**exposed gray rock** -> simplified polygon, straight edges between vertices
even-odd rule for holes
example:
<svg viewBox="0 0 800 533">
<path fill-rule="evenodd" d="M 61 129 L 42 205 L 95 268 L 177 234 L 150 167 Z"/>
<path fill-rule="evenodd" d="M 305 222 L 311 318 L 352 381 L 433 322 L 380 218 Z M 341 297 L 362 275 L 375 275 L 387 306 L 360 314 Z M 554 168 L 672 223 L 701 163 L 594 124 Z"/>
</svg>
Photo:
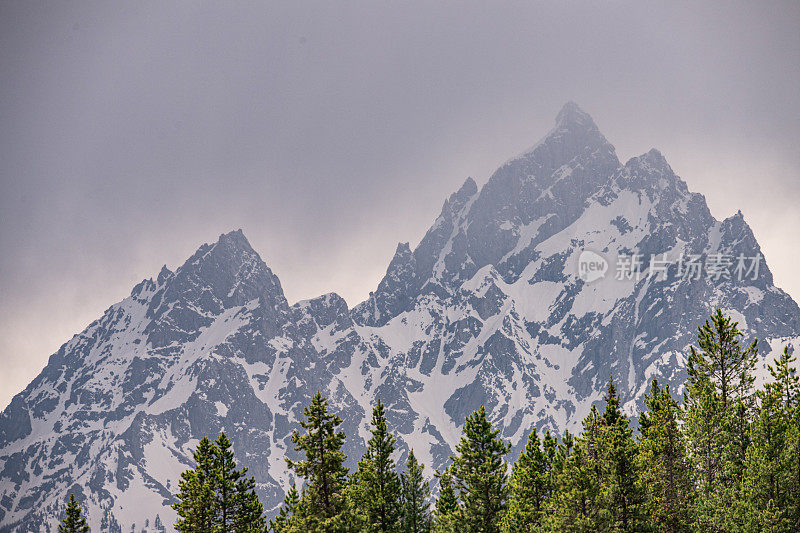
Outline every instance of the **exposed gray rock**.
<svg viewBox="0 0 800 533">
<path fill-rule="evenodd" d="M 226 431 L 235 444 L 236 457 L 255 477 L 266 509 L 275 510 L 291 480 L 283 458 L 296 456 L 289 438 L 313 392 L 322 391 L 343 419 L 349 465 L 353 467 L 364 449 L 372 405 L 379 396 L 386 403 L 391 428 L 399 437 L 398 462 L 402 464 L 411 447 L 430 472 L 445 465 L 467 414 L 484 404 L 517 454 L 530 429 L 575 430 L 612 373 L 618 380 L 625 410 L 634 416 L 651 377 L 679 385 L 685 377 L 684 357 L 698 326 L 717 306 L 736 317 L 748 340 L 757 337 L 763 358 L 800 339 L 800 308 L 775 285 L 765 261 L 747 275 L 685 277 L 676 259 L 696 255 L 702 264 L 716 257 L 754 256 L 762 252 L 741 213 L 720 222 L 712 216 L 702 195 L 691 192 L 656 149 L 622 164 L 591 118 L 571 102 L 558 115 L 555 128 L 531 150 L 501 166 L 480 190 L 471 178 L 443 204 L 443 210 L 416 248 L 401 242 L 375 292 L 351 310 L 336 293 L 288 305 L 279 281 L 238 230 L 221 236 L 216 243 L 205 245 L 174 272 L 164 267 L 155 279 L 147 279 L 52 355 L 45 369 L 0 415 L 0 531 L 53 531 L 69 491 L 87 510 L 93 529 L 101 531 L 171 531 L 176 516 L 171 508 L 181 472 L 192 465 L 191 453 L 200 437 Z M 578 260 L 587 249 L 608 261 L 606 276 L 591 283 L 578 276 Z M 642 274 L 615 280 L 620 259 L 640 254 Z M 671 261 L 659 275 L 658 262 L 666 254 Z"/>
</svg>

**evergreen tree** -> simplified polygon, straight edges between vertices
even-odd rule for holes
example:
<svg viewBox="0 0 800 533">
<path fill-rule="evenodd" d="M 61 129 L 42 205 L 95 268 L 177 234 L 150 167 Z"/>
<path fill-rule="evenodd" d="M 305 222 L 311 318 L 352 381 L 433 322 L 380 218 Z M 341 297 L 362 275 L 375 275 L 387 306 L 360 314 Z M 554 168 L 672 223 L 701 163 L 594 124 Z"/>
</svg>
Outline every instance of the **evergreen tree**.
<svg viewBox="0 0 800 533">
<path fill-rule="evenodd" d="M 788 522 L 794 531 L 800 531 L 800 381 L 797 374 L 797 362 L 795 356 L 789 353 L 789 347 L 785 346 L 779 359 L 774 360 L 774 368 L 771 364 L 769 368 L 775 384 L 775 388 L 780 390 L 783 404 L 783 412 L 786 425 L 785 443 L 781 455 L 781 464 L 785 466 L 787 501 L 786 517 Z"/>
<path fill-rule="evenodd" d="M 558 446 L 549 429 L 545 431 L 545 434 L 542 443 L 542 449 L 549 467 L 549 487 L 552 491 L 552 479 L 556 461 Z M 569 432 L 565 431 L 565 436 L 569 436 Z"/>
<path fill-rule="evenodd" d="M 719 395 L 707 380 L 694 385 L 691 392 L 691 403 L 687 402 L 685 427 L 689 446 L 690 466 L 695 469 L 696 477 L 697 497 L 694 510 L 695 522 L 693 530 L 722 531 L 724 514 L 723 503 L 725 486 L 719 481 L 723 473 L 729 442 L 725 435 L 726 415 L 721 406 Z"/>
<path fill-rule="evenodd" d="M 600 436 L 600 450 L 602 494 L 601 517 L 606 529 L 614 531 L 642 531 L 646 529 L 647 521 L 643 511 L 644 495 L 639 479 L 639 474 L 635 463 L 638 450 L 629 425 L 629 419 L 621 412 L 619 399 L 612 377 L 608 382 L 606 396 L 606 407 L 603 414 Z"/>
<path fill-rule="evenodd" d="M 787 510 L 787 515 L 790 522 L 795 531 L 800 531 L 800 402 L 795 395 L 795 401 L 789 412 L 789 420 L 786 440 L 787 444 L 784 450 L 785 462 L 789 467 L 787 474 L 789 478 L 787 487 L 789 506 Z"/>
<path fill-rule="evenodd" d="M 347 515 L 348 503 L 345 491 L 347 476 L 347 470 L 344 464 L 346 457 L 341 450 L 346 434 L 335 429 L 343 422 L 339 416 L 329 413 L 327 400 L 318 391 L 304 410 L 306 420 L 300 422 L 301 426 L 306 432 L 302 434 L 296 430 L 291 437 L 296 449 L 305 455 L 305 459 L 297 461 L 287 460 L 287 465 L 306 481 L 303 498 L 295 513 L 299 530 L 314 531 L 338 531 L 345 527 L 346 522 L 350 519 Z"/>
<path fill-rule="evenodd" d="M 776 386 L 780 389 L 780 393 L 787 413 L 793 409 L 800 401 L 800 379 L 797 374 L 797 362 L 795 356 L 789 353 L 789 349 L 786 345 L 779 359 L 774 359 L 774 366 L 769 364 L 769 371 Z"/>
<path fill-rule="evenodd" d="M 738 324 L 729 317 L 724 316 L 721 310 L 717 309 L 716 313 L 699 328 L 697 340 L 700 351 L 691 345 L 688 361 L 690 384 L 708 380 L 712 383 L 719 395 L 723 410 L 727 410 L 739 399 L 744 400 L 750 397 L 754 380 L 753 374 L 757 358 L 756 340 L 743 349 L 738 339 L 743 335 L 738 328 Z"/>
<path fill-rule="evenodd" d="M 719 310 L 699 328 L 698 339 L 699 351 L 692 345 L 688 359 L 688 381 L 685 394 L 687 435 L 690 443 L 690 456 L 699 475 L 699 490 L 696 505 L 696 528 L 722 532 L 732 526 L 734 500 L 738 497 L 750 435 L 750 422 L 753 405 L 752 387 L 754 380 L 753 372 L 757 356 L 756 341 L 743 348 L 739 341 L 742 336 L 737 324 Z"/>
<path fill-rule="evenodd" d="M 600 415 L 594 405 L 583 422 L 583 431 L 575 440 L 568 432 L 559 447 L 555 465 L 556 474 L 553 493 L 548 502 L 545 517 L 546 531 L 594 532 L 600 530 L 600 496 L 602 475 L 598 451 L 600 427 Z"/>
<path fill-rule="evenodd" d="M 551 482 L 550 475 L 552 464 L 552 458 L 548 452 L 548 442 L 554 449 L 554 442 L 548 431 L 545 437 L 545 443 L 544 448 L 534 428 L 531 432 L 525 447 L 512 469 L 512 474 L 509 484 L 509 500 L 508 509 L 503 521 L 503 531 L 512 532 L 527 532 L 534 531 L 541 523 L 542 514 L 551 491 Z"/>
<path fill-rule="evenodd" d="M 790 531 L 787 512 L 789 506 L 788 479 L 786 473 L 790 470 L 784 450 L 787 444 L 788 421 L 783 410 L 783 398 L 781 386 L 776 383 L 769 383 L 759 394 L 760 404 L 756 418 L 753 424 L 752 444 L 748 449 L 741 492 L 735 502 L 736 514 L 731 521 L 739 527 L 754 531 L 760 529 L 762 524 L 772 524 L 776 531 Z"/>
<path fill-rule="evenodd" d="M 732 409 L 729 415 L 729 429 L 728 434 L 730 439 L 729 454 L 729 461 L 726 465 L 729 480 L 733 480 L 734 484 L 738 480 L 740 480 L 743 472 L 746 455 L 751 442 L 751 427 L 750 427 L 753 409 L 753 404 L 748 397 L 747 400 L 739 398 L 732 406 Z"/>
<path fill-rule="evenodd" d="M 89 533 L 90 529 L 85 518 L 82 514 L 81 508 L 76 501 L 73 494 L 70 494 L 66 509 L 66 515 L 58 529 L 58 533 Z"/>
<path fill-rule="evenodd" d="M 238 506 L 236 490 L 237 483 L 243 476 L 245 472 L 237 470 L 231 441 L 227 437 L 223 431 L 214 442 L 214 480 L 215 500 L 217 531 L 221 533 L 231 533 Z"/>
<path fill-rule="evenodd" d="M 752 441 L 747 454 L 741 496 L 737 504 L 738 513 L 735 522 L 743 528 L 754 529 L 768 523 L 773 531 L 794 531 L 800 527 L 797 513 L 800 497 L 796 489 L 798 482 L 798 458 L 795 452 L 796 403 L 798 396 L 796 371 L 793 367 L 794 357 L 789 354 L 788 346 L 769 368 L 772 378 L 757 394 L 760 401 L 756 417 L 752 425 Z"/>
<path fill-rule="evenodd" d="M 403 533 L 426 533 L 430 531 L 431 527 L 428 499 L 430 495 L 429 483 L 423 477 L 424 466 L 418 462 L 412 449 L 409 455 L 405 471 L 401 474 L 402 494 L 402 512 L 401 521 Z"/>
<path fill-rule="evenodd" d="M 263 507 L 255 491 L 255 481 L 253 477 L 247 478 L 243 477 L 237 481 L 235 489 L 235 510 L 233 524 L 233 531 L 236 533 L 260 533 L 264 531 L 266 526 Z M 246 468 L 243 468 L 242 474 L 246 474 Z"/>
<path fill-rule="evenodd" d="M 289 525 L 291 519 L 300 502 L 300 497 L 294 482 L 286 494 L 285 494 L 283 502 L 276 517 L 269 522 L 269 529 L 275 533 L 286 533 L 290 530 Z"/>
<path fill-rule="evenodd" d="M 437 533 L 457 533 L 460 531 L 461 509 L 458 499 L 453 486 L 452 476 L 449 470 L 445 469 L 443 472 L 435 474 L 439 480 L 439 493 L 436 501 L 434 514 L 435 520 L 435 526 L 434 528 Z"/>
<path fill-rule="evenodd" d="M 657 531 L 668 533 L 689 532 L 692 524 L 691 510 L 693 506 L 693 481 L 688 461 L 685 437 L 680 428 L 680 407 L 670 394 L 669 387 L 660 388 L 657 380 L 653 380 L 649 394 L 645 394 L 645 405 L 647 410 L 640 415 L 640 441 L 638 462 L 641 473 L 642 484 L 646 492 L 645 510 Z"/>
<path fill-rule="evenodd" d="M 395 470 L 395 464 L 392 458 L 395 448 L 396 438 L 388 432 L 384 407 L 379 398 L 377 404 L 373 411 L 371 436 L 365 453 L 360 461 L 354 484 L 355 499 L 358 507 L 365 517 L 366 523 L 366 530 L 374 532 L 393 532 L 399 529 L 401 486 L 400 479 Z"/>
<path fill-rule="evenodd" d="M 646 531 L 649 526 L 644 510 L 644 495 L 636 462 L 637 450 L 628 419 L 621 411 L 619 398 L 613 380 L 609 381 L 605 398 L 606 406 L 602 416 L 594 405 L 583 423 L 583 430 L 570 452 L 568 446 L 554 462 L 556 474 L 553 493 L 548 503 L 545 524 L 551 531 Z"/>
<path fill-rule="evenodd" d="M 551 477 L 556 478 L 563 470 L 566 460 L 572 451 L 575 443 L 574 436 L 566 429 L 562 441 L 555 446 L 552 437 L 548 438 L 547 434 L 545 438 L 545 448 L 549 454 L 553 454 L 552 465 L 552 473 Z"/>
<path fill-rule="evenodd" d="M 255 479 L 245 477 L 248 468 L 237 470 L 231 443 L 223 431 L 213 444 L 206 436 L 200 441 L 194 453 L 195 469 L 183 472 L 178 496 L 179 502 L 173 505 L 179 516 L 175 526 L 176 530 L 182 532 L 246 533 L 263 532 L 265 525 L 262 506 L 255 492 Z"/>
<path fill-rule="evenodd" d="M 456 448 L 457 454 L 453 459 L 452 472 L 455 484 L 460 493 L 460 497 L 463 507 L 464 528 L 471 531 L 490 533 L 499 531 L 501 521 L 505 512 L 507 501 L 507 467 L 503 459 L 510 449 L 509 445 L 498 437 L 499 430 L 493 429 L 487 418 L 485 408 L 482 407 L 467 417 L 463 436 Z"/>
<path fill-rule="evenodd" d="M 215 530 L 216 524 L 217 511 L 215 495 L 216 469 L 215 447 L 207 437 L 202 437 L 193 455 L 196 465 L 195 469 L 183 472 L 179 483 L 180 491 L 177 496 L 179 501 L 172 506 L 180 517 L 174 526 L 177 531 L 185 533 L 203 533 Z"/>
</svg>

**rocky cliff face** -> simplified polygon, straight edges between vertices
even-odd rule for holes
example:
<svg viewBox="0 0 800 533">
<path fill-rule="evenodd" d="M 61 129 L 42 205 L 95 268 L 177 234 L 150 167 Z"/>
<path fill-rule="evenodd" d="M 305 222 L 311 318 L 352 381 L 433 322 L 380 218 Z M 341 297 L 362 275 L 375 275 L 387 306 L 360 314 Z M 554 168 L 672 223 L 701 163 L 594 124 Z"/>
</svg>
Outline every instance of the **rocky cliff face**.
<svg viewBox="0 0 800 533">
<path fill-rule="evenodd" d="M 363 451 L 372 403 L 379 396 L 386 404 L 392 430 L 398 435 L 401 462 L 411 447 L 428 467 L 441 467 L 452 452 L 465 416 L 483 403 L 517 451 L 530 429 L 575 430 L 613 372 L 629 414 L 636 412 L 650 378 L 679 383 L 685 378 L 684 357 L 698 326 L 717 306 L 736 317 L 748 338 L 757 337 L 763 358 L 800 340 L 800 308 L 775 285 L 754 236 L 740 213 L 720 223 L 711 214 L 702 195 L 691 192 L 655 149 L 622 165 L 590 117 L 571 103 L 558 114 L 555 128 L 530 150 L 501 166 L 480 190 L 471 178 L 445 202 L 440 214 L 415 250 L 401 243 L 374 294 L 351 310 L 336 293 L 289 305 L 278 280 L 239 231 L 222 235 L 215 244 L 205 245 L 173 273 L 164 267 L 155 279 L 147 279 L 54 354 L 41 374 L 0 415 L 0 531 L 54 531 L 65 493 L 74 492 L 85 508 L 96 531 L 169 531 L 176 517 L 170 508 L 181 471 L 191 466 L 191 451 L 201 437 L 225 430 L 234 442 L 238 460 L 250 468 L 267 509 L 278 505 L 290 480 L 283 458 L 294 454 L 289 438 L 312 392 L 323 390 L 343 418 L 351 467 Z M 584 276 L 588 263 L 601 270 L 604 276 Z"/>
</svg>

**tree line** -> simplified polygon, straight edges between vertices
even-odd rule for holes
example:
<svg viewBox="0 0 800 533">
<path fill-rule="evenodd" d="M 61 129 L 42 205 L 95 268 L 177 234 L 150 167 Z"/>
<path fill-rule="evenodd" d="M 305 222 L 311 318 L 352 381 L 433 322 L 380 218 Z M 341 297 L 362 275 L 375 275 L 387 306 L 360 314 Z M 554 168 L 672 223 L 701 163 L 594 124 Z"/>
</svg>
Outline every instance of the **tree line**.
<svg viewBox="0 0 800 533">
<path fill-rule="evenodd" d="M 399 472 L 394 460 L 396 439 L 389 430 L 384 406 L 379 399 L 372 412 L 371 437 L 355 471 L 346 469 L 340 417 L 330 411 L 327 400 L 318 392 L 304 410 L 305 417 L 291 439 L 303 459 L 286 462 L 302 485 L 290 487 L 276 516 L 267 522 L 246 469 L 237 470 L 229 440 L 223 434 L 213 443 L 203 438 L 194 454 L 196 467 L 183 473 L 175 509 L 179 517 L 174 527 L 180 532 L 251 533 L 341 532 L 444 533 L 469 532 L 705 532 L 800 531 L 800 388 L 794 358 L 787 347 L 769 367 L 771 378 L 761 387 L 755 388 L 756 342 L 743 346 L 738 324 L 718 310 L 699 328 L 696 347 L 691 347 L 687 357 L 688 377 L 679 400 L 668 387 L 652 380 L 636 428 L 622 409 L 613 378 L 608 379 L 602 411 L 593 405 L 577 436 L 567 431 L 559 438 L 533 429 L 514 464 L 506 462 L 510 446 L 493 427 L 483 406 L 466 418 L 462 436 L 447 467 L 433 473 L 439 484 L 435 498 L 412 449 L 404 469 Z M 80 508 L 71 499 L 65 521 L 80 519 Z M 89 529 L 59 529 L 68 533 Z"/>
</svg>

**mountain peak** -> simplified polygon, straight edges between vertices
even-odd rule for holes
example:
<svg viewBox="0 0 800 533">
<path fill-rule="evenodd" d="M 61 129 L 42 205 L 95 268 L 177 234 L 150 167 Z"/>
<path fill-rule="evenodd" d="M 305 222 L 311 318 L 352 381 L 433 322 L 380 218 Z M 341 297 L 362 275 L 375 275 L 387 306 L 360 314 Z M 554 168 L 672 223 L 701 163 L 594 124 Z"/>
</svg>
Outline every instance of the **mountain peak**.
<svg viewBox="0 0 800 533">
<path fill-rule="evenodd" d="M 617 167 L 620 163 L 616 156 L 614 148 L 601 133 L 590 115 L 584 111 L 575 103 L 571 101 L 565 104 L 556 116 L 555 127 L 535 144 L 520 155 L 507 161 L 500 170 L 508 164 L 532 162 L 540 171 L 544 169 L 552 171 L 580 156 L 591 158 L 604 167 Z"/>
<path fill-rule="evenodd" d="M 174 274 L 168 292 L 174 293 L 175 297 L 195 298 L 203 302 L 199 307 L 210 306 L 217 312 L 223 307 L 242 305 L 248 301 L 258 297 L 264 297 L 281 307 L 285 306 L 285 298 L 279 281 L 246 239 L 241 229 L 220 235 L 216 243 L 202 245 Z M 217 300 L 212 304 L 209 299 L 211 295 Z"/>
<path fill-rule="evenodd" d="M 596 126 L 591 116 L 580 108 L 574 101 L 568 101 L 559 112 L 556 118 L 556 126 L 582 126 L 591 129 L 596 129 Z"/>
<path fill-rule="evenodd" d="M 254 251 L 248 240 L 245 236 L 241 228 L 220 235 L 216 244 L 243 251 Z"/>
<path fill-rule="evenodd" d="M 642 158 L 649 162 L 651 165 L 659 167 L 667 167 L 669 166 L 665 157 L 659 150 L 655 148 L 651 148 L 646 154 L 643 154 Z"/>
<path fill-rule="evenodd" d="M 643 154 L 629 159 L 624 165 L 630 169 L 644 169 L 645 173 L 658 174 L 674 174 L 666 159 L 659 150 L 654 148 Z"/>
<path fill-rule="evenodd" d="M 157 277 L 157 281 L 156 282 L 158 286 L 162 286 L 166 280 L 172 277 L 174 273 L 168 268 L 165 263 L 162 267 Z"/>
<path fill-rule="evenodd" d="M 170 504 L 197 439 L 225 429 L 258 481 L 256 491 L 267 509 L 277 510 L 291 477 L 281 456 L 296 460 L 296 451 L 286 445 L 312 391 L 325 391 L 349 438 L 342 448 L 352 469 L 365 450 L 363 434 L 376 398 L 382 398 L 396 425 L 398 454 L 418 449 L 431 471 L 447 468 L 465 418 L 483 404 L 515 457 L 525 445 L 527 431 L 573 432 L 602 394 L 602 385 L 612 372 L 618 379 L 621 406 L 632 419 L 640 411 L 649 380 L 678 384 L 687 379 L 683 355 L 695 337 L 694 327 L 718 308 L 735 317 L 747 339 L 758 337 L 763 349 L 758 368 L 787 344 L 800 344 L 800 307 L 775 285 L 754 235 L 740 213 L 720 222 L 712 217 L 701 194 L 691 194 L 655 149 L 621 166 L 611 147 L 584 112 L 571 102 L 562 108 L 556 127 L 534 151 L 501 167 L 479 191 L 473 179 L 466 179 L 414 250 L 400 242 L 383 278 L 367 300 L 350 309 L 335 292 L 288 306 L 279 282 L 239 230 L 220 235 L 173 272 L 163 268 L 156 283 L 149 279 L 56 351 L 41 374 L 0 414 L 0 531 L 56 530 L 65 488 L 75 487 L 95 531 L 159 530 L 178 518 Z M 697 255 L 697 276 L 677 264 L 683 253 Z M 739 279 L 735 270 L 741 254 L 750 270 Z M 599 267 L 600 277 L 590 282 L 583 265 Z M 613 257 L 630 259 L 606 272 Z"/>
<path fill-rule="evenodd" d="M 456 213 L 479 191 L 476 183 L 472 177 L 468 177 L 462 185 L 456 192 L 452 193 L 448 199 L 444 203 L 441 212 L 440 217 L 448 217 L 452 216 Z"/>
</svg>

